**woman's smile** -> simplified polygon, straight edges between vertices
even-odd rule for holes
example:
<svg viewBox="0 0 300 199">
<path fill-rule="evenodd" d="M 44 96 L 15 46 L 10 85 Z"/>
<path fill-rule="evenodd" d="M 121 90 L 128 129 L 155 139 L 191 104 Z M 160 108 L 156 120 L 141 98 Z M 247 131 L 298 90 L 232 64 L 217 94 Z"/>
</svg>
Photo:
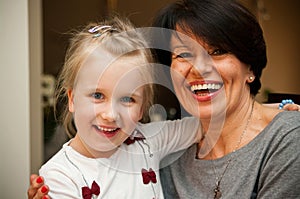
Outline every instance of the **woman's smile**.
<svg viewBox="0 0 300 199">
<path fill-rule="evenodd" d="M 194 81 L 189 83 L 188 88 L 192 93 L 194 98 L 198 101 L 205 101 L 210 100 L 213 98 L 220 92 L 221 88 L 223 88 L 223 84 L 222 82 L 210 81 Z"/>
</svg>

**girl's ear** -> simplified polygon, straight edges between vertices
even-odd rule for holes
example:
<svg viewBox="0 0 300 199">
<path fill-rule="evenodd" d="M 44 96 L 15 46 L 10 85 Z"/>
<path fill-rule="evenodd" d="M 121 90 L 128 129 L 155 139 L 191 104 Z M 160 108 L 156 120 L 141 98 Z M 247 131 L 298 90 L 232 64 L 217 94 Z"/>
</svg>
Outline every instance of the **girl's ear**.
<svg viewBox="0 0 300 199">
<path fill-rule="evenodd" d="M 145 108 L 141 107 L 139 118 L 140 121 L 143 117 L 144 113 L 144 109 Z"/>
<path fill-rule="evenodd" d="M 67 91 L 68 97 L 68 104 L 69 110 L 70 112 L 74 112 L 75 111 L 74 108 L 74 101 L 73 103 L 74 97 L 73 99 L 74 95 L 73 97 L 73 91 L 74 90 L 70 89 Z"/>
</svg>

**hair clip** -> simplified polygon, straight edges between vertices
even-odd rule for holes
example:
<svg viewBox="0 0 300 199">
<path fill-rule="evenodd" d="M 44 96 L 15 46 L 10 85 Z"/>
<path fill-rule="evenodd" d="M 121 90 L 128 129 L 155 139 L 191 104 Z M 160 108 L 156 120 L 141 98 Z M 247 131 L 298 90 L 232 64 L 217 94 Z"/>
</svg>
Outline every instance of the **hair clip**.
<svg viewBox="0 0 300 199">
<path fill-rule="evenodd" d="M 105 32 L 110 31 L 117 31 L 117 29 L 116 29 L 111 26 L 107 25 L 102 25 L 104 26 L 95 26 L 89 29 L 88 32 L 95 35 L 92 36 L 94 37 L 98 37 L 105 33 Z"/>
</svg>

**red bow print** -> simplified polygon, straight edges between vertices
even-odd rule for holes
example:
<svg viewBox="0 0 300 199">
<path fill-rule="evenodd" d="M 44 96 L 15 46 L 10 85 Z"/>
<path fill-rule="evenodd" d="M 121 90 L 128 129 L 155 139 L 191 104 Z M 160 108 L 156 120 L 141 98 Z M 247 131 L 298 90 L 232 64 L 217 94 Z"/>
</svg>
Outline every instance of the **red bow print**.
<svg viewBox="0 0 300 199">
<path fill-rule="evenodd" d="M 149 184 L 150 180 L 152 183 L 156 183 L 157 181 L 155 172 L 150 168 L 148 172 L 146 169 L 142 169 L 141 174 L 142 172 L 143 182 L 145 184 Z"/>
<path fill-rule="evenodd" d="M 126 143 L 128 145 L 132 144 L 136 141 L 145 139 L 146 138 L 140 137 L 135 137 L 131 138 L 133 137 L 129 137 L 123 142 Z"/>
<path fill-rule="evenodd" d="M 82 193 L 83 199 L 91 199 L 93 194 L 98 196 L 100 193 L 100 188 L 98 184 L 94 181 L 93 181 L 91 190 L 89 187 L 86 187 L 88 186 L 82 187 Z"/>
</svg>

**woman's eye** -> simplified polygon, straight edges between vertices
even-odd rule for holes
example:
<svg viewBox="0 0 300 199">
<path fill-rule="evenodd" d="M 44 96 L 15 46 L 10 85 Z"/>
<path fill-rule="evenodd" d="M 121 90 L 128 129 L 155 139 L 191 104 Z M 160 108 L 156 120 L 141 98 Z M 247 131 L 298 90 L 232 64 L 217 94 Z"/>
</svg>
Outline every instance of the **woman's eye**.
<svg viewBox="0 0 300 199">
<path fill-rule="evenodd" d="M 216 49 L 211 52 L 208 53 L 210 54 L 208 55 L 217 56 L 223 55 L 228 53 L 229 52 L 223 49 Z"/>
<path fill-rule="evenodd" d="M 126 97 L 122 97 L 121 100 L 121 102 L 128 103 L 132 103 L 136 101 L 131 97 L 127 96 Z"/>
<path fill-rule="evenodd" d="M 172 56 L 172 60 L 176 60 L 180 62 L 184 62 L 189 61 L 193 58 L 193 54 L 189 52 L 183 52 L 181 53 L 177 53 L 179 54 L 174 53 Z"/>
<path fill-rule="evenodd" d="M 103 99 L 104 95 L 103 97 L 103 94 L 98 92 L 99 93 L 94 93 L 93 92 L 92 97 L 98 100 L 99 99 Z"/>
<path fill-rule="evenodd" d="M 180 53 L 175 55 L 175 59 L 178 58 L 185 58 L 185 59 L 193 56 L 192 55 L 191 53 L 183 52 L 185 53 Z"/>
</svg>

